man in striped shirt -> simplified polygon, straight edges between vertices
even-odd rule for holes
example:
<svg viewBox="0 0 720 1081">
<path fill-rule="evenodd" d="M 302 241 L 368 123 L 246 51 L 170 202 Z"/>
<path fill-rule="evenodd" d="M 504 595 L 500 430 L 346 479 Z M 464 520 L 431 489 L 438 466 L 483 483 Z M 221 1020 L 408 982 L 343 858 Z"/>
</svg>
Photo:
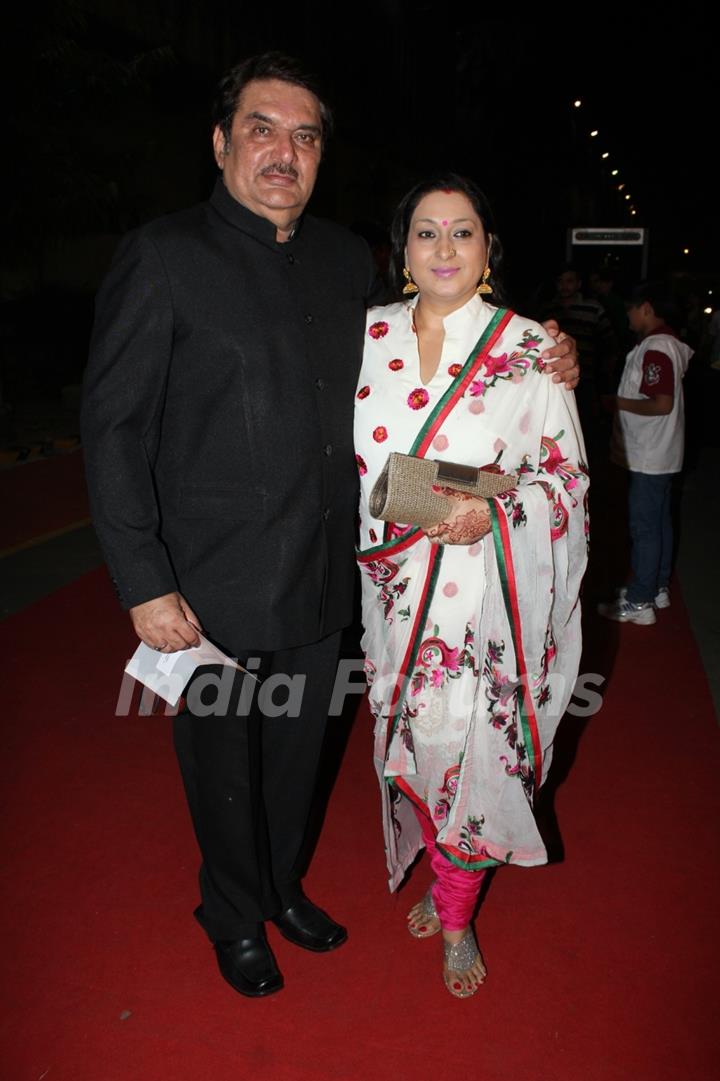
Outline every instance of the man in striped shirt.
<svg viewBox="0 0 720 1081">
<path fill-rule="evenodd" d="M 556 297 L 542 313 L 542 319 L 555 319 L 565 333 L 576 339 L 581 375 L 580 383 L 576 390 L 576 397 L 581 420 L 587 441 L 592 445 L 602 433 L 603 416 L 600 408 L 599 389 L 604 384 L 603 374 L 611 371 L 616 363 L 618 346 L 605 310 L 599 301 L 582 296 L 580 274 L 574 266 L 564 266 L 558 276 Z"/>
</svg>

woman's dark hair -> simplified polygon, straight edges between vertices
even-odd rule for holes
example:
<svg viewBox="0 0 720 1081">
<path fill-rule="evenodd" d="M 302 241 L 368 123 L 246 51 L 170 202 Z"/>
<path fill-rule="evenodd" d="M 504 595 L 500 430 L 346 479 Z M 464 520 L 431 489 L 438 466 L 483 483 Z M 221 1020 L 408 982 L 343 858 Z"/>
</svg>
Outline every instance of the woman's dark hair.
<svg viewBox="0 0 720 1081">
<path fill-rule="evenodd" d="M 220 128 L 227 144 L 230 140 L 232 124 L 242 92 L 251 81 L 275 79 L 298 86 L 312 93 L 318 100 L 322 126 L 322 140 L 324 145 L 332 132 L 333 123 L 331 110 L 323 100 L 318 81 L 315 76 L 304 70 L 300 61 L 277 51 L 271 51 L 247 59 L 237 64 L 223 77 L 218 85 L 212 109 L 212 126 Z"/>
<path fill-rule="evenodd" d="M 449 191 L 461 193 L 467 197 L 481 221 L 486 237 L 492 235 L 489 260 L 490 281 L 493 291 L 491 299 L 493 303 L 505 304 L 505 298 L 500 273 L 503 256 L 503 249 L 495 228 L 492 212 L 486 197 L 480 188 L 472 180 L 451 172 L 437 174 L 415 185 L 402 199 L 395 213 L 391 227 L 391 240 L 392 250 L 390 268 L 390 279 L 393 290 L 400 294 L 405 283 L 403 275 L 404 255 L 412 217 L 420 201 L 427 195 L 437 191 Z"/>
</svg>

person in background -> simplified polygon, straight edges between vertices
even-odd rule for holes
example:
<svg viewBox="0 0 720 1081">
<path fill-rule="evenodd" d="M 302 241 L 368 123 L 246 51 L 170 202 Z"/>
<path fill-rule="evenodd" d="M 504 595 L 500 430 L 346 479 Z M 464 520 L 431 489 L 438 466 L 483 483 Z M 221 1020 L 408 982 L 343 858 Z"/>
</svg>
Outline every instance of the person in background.
<svg viewBox="0 0 720 1081">
<path fill-rule="evenodd" d="M 599 301 L 583 295 L 581 275 L 575 266 L 565 265 L 556 278 L 556 298 L 542 311 L 542 320 L 555 319 L 564 332 L 571 335 L 576 340 L 581 374 L 581 380 L 576 392 L 578 408 L 585 436 L 590 447 L 596 446 L 602 427 L 600 395 L 604 372 L 612 371 L 615 365 L 618 348 L 607 313 Z"/>
<path fill-rule="evenodd" d="M 630 581 L 613 601 L 600 603 L 598 610 L 602 616 L 616 621 L 650 625 L 656 622 L 655 608 L 667 608 L 670 603 L 669 584 L 672 566 L 673 542 L 671 495 L 673 478 L 681 471 L 683 463 L 685 418 L 682 381 L 694 350 L 679 340 L 671 325 L 675 315 L 674 305 L 664 285 L 647 281 L 633 291 L 628 310 L 629 323 L 641 341 L 627 356 L 617 395 L 608 402 L 615 412 L 611 458 L 629 471 L 629 523 L 632 549 Z"/>
<path fill-rule="evenodd" d="M 589 283 L 592 294 L 602 305 L 608 318 L 617 346 L 617 354 L 613 354 L 613 360 L 620 360 L 635 343 L 629 327 L 625 300 L 616 290 L 616 281 L 613 269 L 608 266 L 601 266 L 589 274 Z M 601 393 L 615 392 L 620 373 L 617 368 L 602 372 L 602 380 Z"/>
</svg>

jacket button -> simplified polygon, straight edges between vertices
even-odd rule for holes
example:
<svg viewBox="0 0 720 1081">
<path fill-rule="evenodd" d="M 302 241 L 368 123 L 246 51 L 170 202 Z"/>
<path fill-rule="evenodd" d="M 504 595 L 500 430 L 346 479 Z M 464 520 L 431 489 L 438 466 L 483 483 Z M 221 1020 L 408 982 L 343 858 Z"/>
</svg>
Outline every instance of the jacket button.
<svg viewBox="0 0 720 1081">
<path fill-rule="evenodd" d="M 306 323 L 309 324 L 313 322 L 313 318 L 312 314 L 307 313 L 304 318 Z"/>
<path fill-rule="evenodd" d="M 287 260 L 289 264 L 294 264 L 295 262 L 295 258 L 293 254 L 289 253 L 287 256 Z"/>
<path fill-rule="evenodd" d="M 315 384 L 317 389 L 319 390 L 323 390 L 326 386 L 325 381 L 321 378 L 317 378 Z"/>
<path fill-rule="evenodd" d="M 325 508 L 322 513 L 322 516 L 323 520 L 327 521 L 330 515 L 330 510 L 329 508 Z"/>
<path fill-rule="evenodd" d="M 324 453 L 327 457 L 331 456 L 333 452 L 333 448 L 332 444 L 327 444 L 324 448 Z"/>
</svg>

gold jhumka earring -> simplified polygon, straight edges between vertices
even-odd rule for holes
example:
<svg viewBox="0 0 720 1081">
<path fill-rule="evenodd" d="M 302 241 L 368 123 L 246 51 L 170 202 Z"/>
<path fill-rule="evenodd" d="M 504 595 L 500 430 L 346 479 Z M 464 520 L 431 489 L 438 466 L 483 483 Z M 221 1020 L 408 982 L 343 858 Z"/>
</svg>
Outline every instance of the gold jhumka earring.
<svg viewBox="0 0 720 1081">
<path fill-rule="evenodd" d="M 412 279 L 410 272 L 407 266 L 403 266 L 403 275 L 407 281 L 402 291 L 404 296 L 419 292 L 419 289 Z"/>
<path fill-rule="evenodd" d="M 476 290 L 476 293 L 480 295 L 488 295 L 493 293 L 493 289 L 488 280 L 490 276 L 490 269 L 487 265 L 483 273 L 481 281 Z"/>
</svg>

